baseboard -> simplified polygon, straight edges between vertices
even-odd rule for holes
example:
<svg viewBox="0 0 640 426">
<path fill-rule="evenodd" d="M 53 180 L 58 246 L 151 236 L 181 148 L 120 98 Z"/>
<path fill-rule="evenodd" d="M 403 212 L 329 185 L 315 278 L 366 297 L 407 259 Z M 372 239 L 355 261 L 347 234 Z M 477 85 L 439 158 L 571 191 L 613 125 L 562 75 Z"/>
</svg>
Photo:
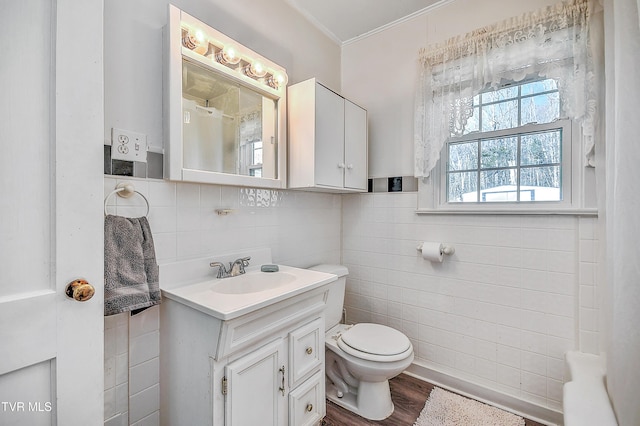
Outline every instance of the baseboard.
<svg viewBox="0 0 640 426">
<path fill-rule="evenodd" d="M 405 373 L 443 388 L 505 410 L 543 424 L 551 426 L 563 425 L 563 417 L 562 413 L 535 404 L 503 393 L 430 368 L 415 362 L 405 371 Z"/>
</svg>

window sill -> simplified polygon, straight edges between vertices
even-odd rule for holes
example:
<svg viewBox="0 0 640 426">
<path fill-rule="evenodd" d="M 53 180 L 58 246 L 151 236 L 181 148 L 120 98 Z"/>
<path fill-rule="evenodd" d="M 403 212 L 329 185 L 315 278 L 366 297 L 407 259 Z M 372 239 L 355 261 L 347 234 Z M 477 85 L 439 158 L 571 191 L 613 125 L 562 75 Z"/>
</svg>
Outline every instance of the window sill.
<svg viewBox="0 0 640 426">
<path fill-rule="evenodd" d="M 414 212 L 419 215 L 567 215 L 589 217 L 598 217 L 598 211 L 594 208 L 568 209 L 554 209 L 532 208 L 460 208 L 458 209 L 418 209 Z"/>
</svg>

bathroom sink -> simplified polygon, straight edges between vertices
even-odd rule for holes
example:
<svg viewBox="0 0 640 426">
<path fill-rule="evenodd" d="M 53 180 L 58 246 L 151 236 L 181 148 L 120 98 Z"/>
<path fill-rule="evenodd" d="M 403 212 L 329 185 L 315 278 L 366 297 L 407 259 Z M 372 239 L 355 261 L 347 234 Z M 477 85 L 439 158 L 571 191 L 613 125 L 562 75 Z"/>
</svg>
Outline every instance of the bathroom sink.
<svg viewBox="0 0 640 426">
<path fill-rule="evenodd" d="M 209 259 L 204 270 L 200 264 L 186 263 L 174 267 L 170 273 L 165 273 L 165 278 L 170 275 L 170 283 L 163 285 L 161 269 L 161 287 L 163 296 L 177 301 L 222 320 L 229 320 L 271 305 L 281 301 L 318 288 L 337 280 L 336 275 L 323 272 L 281 265 L 278 272 L 262 272 L 259 266 L 250 267 L 245 274 L 234 277 L 216 279 L 212 277 L 212 270 L 208 266 Z M 190 275 L 194 269 L 205 271 L 209 275 L 196 277 Z"/>
<path fill-rule="evenodd" d="M 210 290 L 215 293 L 228 294 L 244 294 L 262 292 L 272 290 L 290 284 L 296 280 L 296 275 L 285 272 L 268 272 L 254 271 L 242 275 L 218 280 L 212 284 Z"/>
</svg>

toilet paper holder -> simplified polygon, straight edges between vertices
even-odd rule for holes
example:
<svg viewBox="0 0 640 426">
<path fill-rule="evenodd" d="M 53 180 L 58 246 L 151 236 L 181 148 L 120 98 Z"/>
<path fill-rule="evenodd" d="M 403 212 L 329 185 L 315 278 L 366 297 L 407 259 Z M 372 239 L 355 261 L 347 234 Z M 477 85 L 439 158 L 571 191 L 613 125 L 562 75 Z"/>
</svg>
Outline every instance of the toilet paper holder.
<svg viewBox="0 0 640 426">
<path fill-rule="evenodd" d="M 441 243 L 440 246 L 440 254 L 445 255 L 453 255 L 455 252 L 455 248 L 454 246 Z M 420 243 L 417 247 L 417 251 L 422 251 L 422 248 L 424 243 Z"/>
</svg>

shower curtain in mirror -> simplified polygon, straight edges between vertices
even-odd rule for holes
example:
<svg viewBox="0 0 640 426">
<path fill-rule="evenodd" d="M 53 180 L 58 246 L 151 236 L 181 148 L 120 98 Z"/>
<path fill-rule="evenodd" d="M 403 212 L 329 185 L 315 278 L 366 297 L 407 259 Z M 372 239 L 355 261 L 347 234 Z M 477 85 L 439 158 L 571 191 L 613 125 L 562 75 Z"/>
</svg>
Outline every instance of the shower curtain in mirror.
<svg viewBox="0 0 640 426">
<path fill-rule="evenodd" d="M 223 156 L 224 144 L 222 121 L 223 115 L 221 111 L 211 107 L 203 107 L 191 100 L 183 99 L 183 167 L 190 169 L 217 172 L 224 172 Z"/>
</svg>

